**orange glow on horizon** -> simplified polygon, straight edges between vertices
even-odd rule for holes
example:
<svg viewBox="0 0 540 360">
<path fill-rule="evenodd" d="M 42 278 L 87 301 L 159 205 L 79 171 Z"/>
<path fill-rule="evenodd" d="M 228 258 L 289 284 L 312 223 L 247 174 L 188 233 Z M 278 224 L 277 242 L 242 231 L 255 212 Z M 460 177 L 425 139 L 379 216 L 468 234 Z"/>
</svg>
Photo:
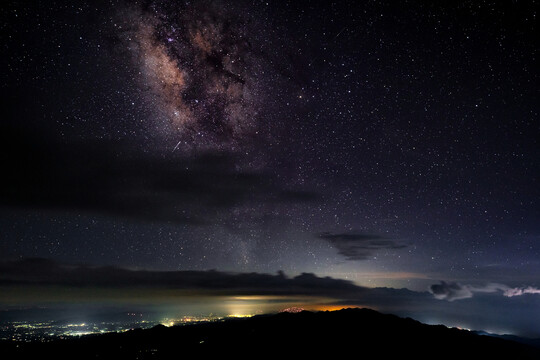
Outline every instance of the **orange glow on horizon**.
<svg viewBox="0 0 540 360">
<path fill-rule="evenodd" d="M 310 311 L 336 311 L 349 308 L 366 308 L 366 306 L 354 305 L 346 305 L 324 304 L 309 304 L 311 305 L 302 306 L 303 309 Z"/>
</svg>

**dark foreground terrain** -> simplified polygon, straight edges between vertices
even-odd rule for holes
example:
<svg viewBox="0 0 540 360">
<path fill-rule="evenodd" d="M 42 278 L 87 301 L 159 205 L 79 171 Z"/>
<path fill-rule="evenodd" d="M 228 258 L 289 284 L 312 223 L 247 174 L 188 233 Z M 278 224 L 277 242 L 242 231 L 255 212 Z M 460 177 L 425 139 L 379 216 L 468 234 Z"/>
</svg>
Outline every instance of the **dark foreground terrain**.
<svg viewBox="0 0 540 360">
<path fill-rule="evenodd" d="M 65 340 L 59 340 L 47 343 L 20 343 L 6 342 L 0 343 L 0 357 L 4 359 L 153 359 L 178 359 L 209 355 L 231 355 L 238 358 L 291 358 L 296 355 L 305 358 L 309 356 L 337 358 L 341 355 L 354 358 L 400 356 L 413 356 L 417 358 L 436 358 L 442 356 L 446 358 L 487 358 L 540 359 L 540 349 L 520 343 L 488 336 L 481 336 L 465 330 L 452 329 L 442 326 L 432 326 L 366 309 L 347 309 L 333 312 L 305 312 L 258 316 L 246 319 L 238 319 L 168 328 L 161 326 L 145 330 L 136 330 L 120 334 L 93 335 Z"/>
</svg>

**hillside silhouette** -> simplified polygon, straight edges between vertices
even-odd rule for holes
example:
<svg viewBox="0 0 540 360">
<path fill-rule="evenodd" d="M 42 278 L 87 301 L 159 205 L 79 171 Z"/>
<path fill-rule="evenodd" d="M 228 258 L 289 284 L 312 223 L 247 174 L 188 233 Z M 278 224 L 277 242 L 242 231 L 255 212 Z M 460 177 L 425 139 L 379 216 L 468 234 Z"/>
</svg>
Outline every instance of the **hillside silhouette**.
<svg viewBox="0 0 540 360">
<path fill-rule="evenodd" d="M 186 355 L 213 356 L 231 355 L 242 358 L 270 358 L 298 356 L 366 356 L 413 356 L 417 358 L 431 358 L 440 356 L 465 358 L 494 356 L 499 359 L 507 356 L 518 359 L 540 359 L 540 348 L 489 336 L 482 336 L 468 331 L 437 325 L 427 325 L 411 319 L 384 314 L 368 309 L 344 309 L 339 311 L 286 313 L 257 316 L 245 319 L 229 319 L 224 321 L 178 326 L 168 328 L 162 325 L 149 329 L 98 335 L 92 335 L 43 343 L 23 343 L 1 342 L 0 353 L 6 355 L 4 359 L 36 359 L 50 356 L 54 359 L 157 359 L 182 358 Z"/>
</svg>

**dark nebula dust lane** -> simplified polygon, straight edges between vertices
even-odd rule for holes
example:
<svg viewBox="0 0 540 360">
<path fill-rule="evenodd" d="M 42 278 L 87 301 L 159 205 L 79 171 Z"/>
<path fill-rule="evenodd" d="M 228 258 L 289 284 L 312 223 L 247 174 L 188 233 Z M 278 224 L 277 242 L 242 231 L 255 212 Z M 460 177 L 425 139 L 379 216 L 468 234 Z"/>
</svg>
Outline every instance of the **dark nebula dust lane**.
<svg viewBox="0 0 540 360">
<path fill-rule="evenodd" d="M 146 100 L 154 109 L 154 115 L 167 121 L 163 133 L 186 147 L 229 149 L 244 143 L 265 129 L 264 122 L 271 121 L 271 103 L 275 97 L 271 89 L 280 76 L 275 66 L 265 54 L 260 32 L 265 32 L 265 26 L 259 23 L 260 19 L 250 13 L 245 4 L 226 5 L 216 2 L 203 1 L 193 3 L 171 2 L 158 2 L 145 6 L 130 4 L 120 7 L 116 15 L 119 22 L 119 46 L 127 48 L 140 75 L 139 86 Z"/>
</svg>

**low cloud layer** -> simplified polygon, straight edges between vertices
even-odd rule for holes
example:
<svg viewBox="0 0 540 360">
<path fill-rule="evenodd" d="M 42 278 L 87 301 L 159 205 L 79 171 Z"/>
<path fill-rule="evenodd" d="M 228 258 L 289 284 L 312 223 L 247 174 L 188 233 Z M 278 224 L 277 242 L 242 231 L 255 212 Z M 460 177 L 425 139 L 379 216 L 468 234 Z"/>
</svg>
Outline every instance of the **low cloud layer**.
<svg viewBox="0 0 540 360">
<path fill-rule="evenodd" d="M 491 283 L 484 286 L 463 285 L 456 282 L 449 282 L 441 281 L 440 284 L 435 284 L 430 287 L 430 291 L 436 299 L 451 301 L 469 298 L 473 297 L 475 293 L 493 293 L 500 292 L 503 296 L 508 297 L 520 296 L 526 294 L 540 294 L 540 289 L 531 286 L 525 287 L 511 287 L 503 284 Z"/>
<path fill-rule="evenodd" d="M 373 257 L 379 250 L 393 250 L 405 248 L 406 245 L 396 240 L 380 236 L 375 234 L 361 233 L 332 233 L 326 232 L 318 235 L 320 236 L 318 237 L 327 241 L 338 250 L 338 253 L 346 258 L 346 260 L 367 260 Z"/>
<path fill-rule="evenodd" d="M 26 260 L 0 263 L 0 286 L 58 286 L 63 287 L 115 289 L 130 288 L 169 290 L 177 290 L 189 293 L 223 295 L 298 295 L 321 296 L 353 296 L 365 291 L 365 288 L 356 285 L 349 281 L 325 277 L 319 277 L 310 273 L 306 273 L 290 278 L 281 272 L 274 275 L 257 273 L 231 273 L 212 270 L 208 271 L 160 271 L 132 270 L 116 267 L 100 267 L 80 265 L 64 264 L 44 259 L 24 259 Z"/>
</svg>

